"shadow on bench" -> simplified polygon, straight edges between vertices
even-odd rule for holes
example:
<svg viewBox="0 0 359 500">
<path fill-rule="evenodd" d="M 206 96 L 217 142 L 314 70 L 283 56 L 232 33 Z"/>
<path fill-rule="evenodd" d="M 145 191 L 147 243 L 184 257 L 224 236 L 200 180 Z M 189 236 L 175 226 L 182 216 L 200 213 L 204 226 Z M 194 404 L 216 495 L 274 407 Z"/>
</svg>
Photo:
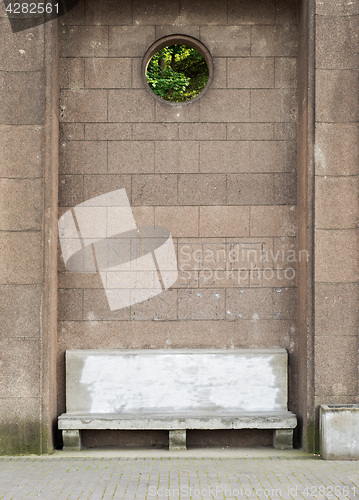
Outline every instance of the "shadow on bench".
<svg viewBox="0 0 359 500">
<path fill-rule="evenodd" d="M 296 416 L 287 410 L 287 352 L 283 349 L 247 349 L 213 350 L 72 350 L 66 352 L 66 413 L 59 416 L 59 427 L 62 431 L 64 450 L 81 450 L 80 430 L 169 430 L 169 450 L 186 450 L 186 429 L 208 430 L 221 429 L 273 429 L 273 446 L 277 449 L 292 449 L 293 431 L 297 424 Z"/>
</svg>

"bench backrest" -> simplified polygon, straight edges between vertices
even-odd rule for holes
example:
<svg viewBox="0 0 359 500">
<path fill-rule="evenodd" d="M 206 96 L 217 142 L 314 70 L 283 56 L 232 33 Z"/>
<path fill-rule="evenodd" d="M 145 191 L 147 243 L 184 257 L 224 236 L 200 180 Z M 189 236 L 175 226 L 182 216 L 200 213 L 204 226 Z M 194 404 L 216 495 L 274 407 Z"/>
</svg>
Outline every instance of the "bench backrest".
<svg viewBox="0 0 359 500">
<path fill-rule="evenodd" d="M 199 350 L 71 350 L 66 352 L 66 401 L 67 413 L 105 413 L 136 414 L 140 413 L 203 414 L 243 412 L 280 411 L 287 410 L 287 352 L 283 349 L 244 349 L 216 350 L 203 349 Z"/>
</svg>

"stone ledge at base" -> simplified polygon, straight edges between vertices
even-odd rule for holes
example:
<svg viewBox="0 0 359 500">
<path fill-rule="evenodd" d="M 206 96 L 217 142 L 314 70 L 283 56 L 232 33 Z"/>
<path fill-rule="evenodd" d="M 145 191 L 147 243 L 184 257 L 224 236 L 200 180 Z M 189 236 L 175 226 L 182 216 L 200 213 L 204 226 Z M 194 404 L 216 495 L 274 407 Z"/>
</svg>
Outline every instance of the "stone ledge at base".
<svg viewBox="0 0 359 500">
<path fill-rule="evenodd" d="M 287 369 L 288 361 L 286 349 L 239 349 L 117 350 L 72 350 L 66 352 L 66 413 L 59 417 L 59 428 L 63 433 L 64 450 L 81 450 L 80 430 L 169 430 L 169 450 L 186 450 L 186 430 L 255 429 L 273 429 L 273 446 L 277 449 L 292 449 L 293 431 L 297 424 L 296 416 L 287 410 Z"/>
<path fill-rule="evenodd" d="M 101 414 L 83 415 L 70 415 L 64 414 L 59 417 L 59 428 L 62 432 L 64 445 L 64 450 L 81 450 L 80 430 L 169 430 L 169 450 L 186 450 L 186 430 L 253 429 L 273 429 L 273 445 L 275 449 L 292 449 L 293 431 L 297 424 L 296 416 L 289 411 L 268 413 L 256 412 L 246 414 L 207 416 L 203 415 L 193 416 L 174 417 L 170 415 L 121 415 L 115 414 L 105 415 Z"/>
</svg>

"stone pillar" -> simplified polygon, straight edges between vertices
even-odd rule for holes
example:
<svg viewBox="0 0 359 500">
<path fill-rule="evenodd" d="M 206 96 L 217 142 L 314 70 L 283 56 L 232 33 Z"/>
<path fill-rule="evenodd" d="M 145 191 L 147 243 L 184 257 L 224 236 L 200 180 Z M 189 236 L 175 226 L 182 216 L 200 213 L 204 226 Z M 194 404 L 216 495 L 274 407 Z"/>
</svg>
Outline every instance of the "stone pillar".
<svg viewBox="0 0 359 500">
<path fill-rule="evenodd" d="M 297 379 L 298 401 L 295 409 L 298 419 L 298 426 L 295 432 L 295 445 L 311 451 L 314 449 L 313 436 L 314 424 L 314 384 L 313 339 L 314 335 L 313 314 L 313 212 L 314 200 L 313 196 L 314 184 L 314 113 L 315 49 L 314 0 L 302 0 L 299 5 L 299 20 L 298 69 L 298 163 L 297 189 L 298 209 L 298 231 L 297 274 L 298 300 L 297 340 L 298 344 L 298 372 Z"/>
<path fill-rule="evenodd" d="M 359 80 L 358 71 L 359 49 L 359 0 L 345 1 L 317 0 L 316 5 L 316 88 L 315 111 L 316 130 L 315 137 L 315 346 L 315 398 L 316 408 L 320 404 L 358 403 L 358 214 L 359 132 Z"/>
<path fill-rule="evenodd" d="M 0 454 L 27 453 L 42 453 L 52 447 L 51 428 L 55 415 L 54 402 L 56 398 L 53 355 L 56 338 L 56 254 L 57 234 L 56 230 L 57 212 L 57 79 L 56 75 L 57 61 L 56 51 L 57 21 L 13 34 L 2 1 L 0 7 L 0 165 L 0 334 L 0 360 L 2 376 L 0 387 Z"/>
</svg>

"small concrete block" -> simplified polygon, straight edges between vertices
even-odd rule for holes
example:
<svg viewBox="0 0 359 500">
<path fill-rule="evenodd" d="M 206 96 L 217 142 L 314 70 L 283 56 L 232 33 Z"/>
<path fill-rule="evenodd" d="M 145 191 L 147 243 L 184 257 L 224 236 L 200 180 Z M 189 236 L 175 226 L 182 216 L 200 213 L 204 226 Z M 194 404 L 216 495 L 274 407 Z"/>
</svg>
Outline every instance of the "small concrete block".
<svg viewBox="0 0 359 500">
<path fill-rule="evenodd" d="M 209 49 L 213 57 L 236 57 L 249 56 L 251 49 L 251 26 L 205 26 L 200 29 L 201 40 Z"/>
<path fill-rule="evenodd" d="M 281 449 L 283 450 L 288 449 L 292 449 L 293 447 L 293 429 L 278 429 L 273 432 L 273 447 L 276 449 Z"/>
<path fill-rule="evenodd" d="M 224 290 L 212 289 L 200 289 L 192 290 L 180 289 L 178 292 L 178 318 L 183 321 L 192 320 L 192 321 L 203 320 L 221 320 L 225 319 L 225 295 Z"/>
<path fill-rule="evenodd" d="M 210 89 L 202 98 L 200 102 L 200 122 L 250 122 L 250 89 Z M 261 120 L 264 121 L 272 121 L 270 120 Z"/>
<path fill-rule="evenodd" d="M 101 0 L 101 2 L 87 2 L 86 7 L 86 22 L 89 26 L 96 25 L 123 25 L 132 24 L 132 4 L 126 0 Z"/>
<path fill-rule="evenodd" d="M 252 166 L 250 159 L 250 145 L 249 141 L 203 141 L 200 145 L 200 171 L 208 173 L 224 173 L 222 174 L 245 172 L 251 171 Z"/>
<path fill-rule="evenodd" d="M 24 231 L 15 231 L 7 232 L 3 231 L 1 236 L 2 244 L 0 247 L 0 262 L 2 263 L 0 269 L 0 284 L 37 284 L 42 282 L 42 260 L 41 256 L 42 240 L 40 232 Z"/>
<path fill-rule="evenodd" d="M 80 451 L 81 449 L 81 440 L 80 431 L 78 430 L 64 430 L 62 431 L 63 443 L 63 451 Z"/>
<path fill-rule="evenodd" d="M 316 118 L 318 122 L 357 122 L 359 119 L 359 109 L 357 105 L 359 98 L 359 85 L 357 75 L 357 70 L 316 70 L 316 90 L 317 94 L 316 101 Z"/>
<path fill-rule="evenodd" d="M 0 190 L 2 194 L 0 205 L 1 218 L 0 223 L 0 230 L 16 231 L 21 230 L 40 230 L 42 221 L 42 179 L 0 179 Z"/>
<path fill-rule="evenodd" d="M 218 140 L 226 140 L 226 123 L 219 124 L 215 123 L 198 123 L 194 124 L 190 123 L 184 123 L 179 125 L 179 139 L 188 141 L 189 140 L 209 141 Z"/>
<path fill-rule="evenodd" d="M 82 123 L 60 123 L 60 141 L 80 141 L 85 139 L 85 125 Z"/>
<path fill-rule="evenodd" d="M 178 125 L 174 123 L 134 123 L 132 127 L 133 140 L 144 141 L 156 140 L 159 141 L 167 141 L 176 140 L 178 137 Z M 195 138 L 191 135 L 188 139 L 195 140 Z M 170 156 L 174 156 L 173 154 Z"/>
<path fill-rule="evenodd" d="M 126 140 L 131 139 L 131 124 L 117 123 L 90 123 L 85 125 L 85 140 L 103 140 L 107 141 L 122 140 Z"/>
<path fill-rule="evenodd" d="M 227 24 L 227 8 L 225 0 L 208 0 L 205 2 L 198 0 L 181 0 L 180 5 L 180 24 L 187 24 L 190 22 L 191 24 L 210 25 L 217 25 L 215 24 L 223 25 Z M 225 26 L 221 26 L 222 30 Z"/>
<path fill-rule="evenodd" d="M 142 57 L 147 49 L 155 40 L 155 26 L 137 26 L 115 26 L 109 28 L 109 55 L 115 57 Z"/>
<path fill-rule="evenodd" d="M 296 58 L 284 57 L 286 58 L 276 58 L 275 63 L 275 87 L 280 88 L 296 88 L 297 84 L 297 75 Z"/>
<path fill-rule="evenodd" d="M 357 229 L 328 230 L 322 229 L 316 229 L 316 268 L 315 277 L 316 281 L 321 282 L 333 283 L 338 282 L 357 282 L 359 274 L 359 264 L 357 256 L 358 240 Z"/>
<path fill-rule="evenodd" d="M 71 141 L 66 143 L 61 144 L 60 153 L 60 169 L 62 174 L 70 174 L 74 175 L 78 174 L 96 174 L 105 173 L 107 170 L 107 145 L 106 141 Z"/>
<path fill-rule="evenodd" d="M 60 58 L 60 71 L 59 69 L 60 88 L 84 88 L 84 59 L 76 57 L 78 58 Z"/>
<path fill-rule="evenodd" d="M 139 174 L 153 173 L 155 166 L 155 158 L 154 143 L 151 141 L 113 141 L 108 144 L 108 169 L 109 173 L 127 173 L 132 174 L 141 173 Z"/>
<path fill-rule="evenodd" d="M 297 30 L 289 29 L 285 26 L 253 26 L 252 31 L 252 49 L 251 56 L 258 56 L 266 57 L 270 56 L 295 56 L 297 49 Z"/>
<path fill-rule="evenodd" d="M 59 175 L 59 207 L 65 207 L 67 206 L 72 207 L 84 201 L 83 188 L 83 175 Z"/>
<path fill-rule="evenodd" d="M 136 27 L 140 25 L 175 24 L 178 19 L 179 13 L 179 2 L 171 0 L 162 0 L 159 2 L 147 2 L 144 4 L 142 0 L 133 0 L 133 23 Z M 190 5 L 194 5 L 192 1 Z"/>
<path fill-rule="evenodd" d="M 2 401 L 8 398 L 39 398 L 41 392 L 40 385 L 41 347 L 39 338 L 31 338 L 32 335 L 38 335 L 38 329 L 34 328 L 32 332 L 28 331 L 28 338 L 10 338 L 2 337 L 0 340 L 0 358 L 2 374 L 0 381 L 0 397 Z"/>
<path fill-rule="evenodd" d="M 88 88 L 131 88 L 131 58 L 92 58 L 90 59 L 85 59 L 85 86 Z"/>
<path fill-rule="evenodd" d="M 157 141 L 155 149 L 155 168 L 156 172 L 165 173 L 175 173 L 198 172 L 199 168 L 199 144 L 195 141 Z"/>
<path fill-rule="evenodd" d="M 108 54 L 108 26 L 63 26 L 60 31 L 60 57 L 106 57 Z"/>
<path fill-rule="evenodd" d="M 348 23 L 348 18 L 344 17 L 335 17 L 331 18 L 319 16 L 316 23 L 316 64 L 317 68 L 326 69 L 343 69 L 356 68 L 359 55 L 359 40 L 358 36 L 359 30 L 359 16 L 353 16 Z"/>
<path fill-rule="evenodd" d="M 200 112 L 200 101 L 193 102 L 189 105 L 174 106 L 170 106 L 166 101 L 162 100 L 155 100 L 149 93 L 148 96 L 155 104 L 155 110 L 156 122 L 173 122 L 177 123 L 186 122 L 195 122 L 196 124 L 199 122 Z"/>
<path fill-rule="evenodd" d="M 177 205 L 177 176 L 172 174 L 167 175 L 165 174 L 158 174 L 156 175 L 136 175 L 132 176 L 132 204 L 136 206 L 141 206 L 146 205 L 150 206 L 157 205 Z"/>
<path fill-rule="evenodd" d="M 287 205 L 296 205 L 297 191 L 296 175 L 289 173 L 282 173 L 278 174 L 274 174 L 274 204 Z"/>
<path fill-rule="evenodd" d="M 239 24 L 258 25 L 273 25 L 275 18 L 275 4 L 274 0 L 257 0 L 255 3 L 244 0 L 238 0 L 235 2 L 231 2 L 228 6 L 228 22 L 235 25 Z"/>
<path fill-rule="evenodd" d="M 275 206 L 254 206 L 250 207 L 250 236 L 260 237 L 267 236 L 295 236 L 296 230 L 296 220 L 295 207 L 282 205 L 277 205 Z"/>
<path fill-rule="evenodd" d="M 270 88 L 274 87 L 274 58 L 237 58 L 228 58 L 228 88 Z"/>
<path fill-rule="evenodd" d="M 181 430 L 170 430 L 169 433 L 169 451 L 173 451 L 186 450 L 186 431 L 185 429 Z"/>
<path fill-rule="evenodd" d="M 180 205 L 219 205 L 223 204 L 226 197 L 226 174 L 185 174 L 178 176 L 178 201 Z"/>
<path fill-rule="evenodd" d="M 155 30 L 156 36 L 156 40 L 166 36 L 173 35 L 184 35 L 193 37 L 199 40 L 200 36 L 199 32 L 200 28 L 199 25 L 188 25 L 188 24 L 181 26 L 178 24 L 170 25 L 166 25 L 162 23 L 158 25 L 156 22 Z"/>
<path fill-rule="evenodd" d="M 108 93 L 108 118 L 110 122 L 125 122 L 129 123 L 134 122 L 154 122 L 154 104 L 155 100 L 144 90 L 138 89 L 120 90 L 109 90 Z M 100 89 L 98 92 L 102 92 Z"/>
<path fill-rule="evenodd" d="M 249 236 L 249 206 L 209 206 L 211 207 L 202 206 L 200 209 L 200 236 L 205 237 L 230 237 Z"/>
<path fill-rule="evenodd" d="M 250 172 L 294 172 L 296 165 L 296 143 L 293 141 L 277 141 L 269 140 L 263 141 L 255 140 L 251 142 L 250 151 Z"/>
<path fill-rule="evenodd" d="M 317 305 L 316 308 L 316 335 L 334 336 L 338 336 L 338 332 L 341 331 L 343 335 L 357 335 L 359 328 L 359 318 L 357 313 L 357 309 L 359 301 L 359 283 L 317 283 L 315 292 Z"/>
<path fill-rule="evenodd" d="M 285 89 L 255 89 L 251 91 L 251 118 L 253 122 L 289 122 L 297 120 L 297 106 L 296 95 L 293 90 Z"/>
<path fill-rule="evenodd" d="M 318 123 L 316 127 L 316 149 L 315 153 L 316 167 L 316 175 L 335 175 L 339 176 L 354 175 L 359 173 L 359 125 L 355 123 Z"/>
<path fill-rule="evenodd" d="M 0 107 L 1 111 L 0 120 L 0 124 L 11 125 L 42 125 L 44 118 L 44 107 L 45 103 L 44 96 L 44 73 L 41 71 L 23 71 L 5 72 L 0 72 Z M 36 98 L 34 95 L 34 89 L 36 89 Z"/>
<path fill-rule="evenodd" d="M 0 125 L 0 153 L 1 177 L 19 178 L 40 177 L 42 173 L 42 151 L 43 131 L 42 127 L 36 126 L 16 126 Z M 23 168 L 26 163 L 26 170 Z"/>
<path fill-rule="evenodd" d="M 316 199 L 317 197 L 315 218 L 316 222 L 316 228 L 329 229 L 346 229 L 358 227 L 358 197 L 359 179 L 356 177 L 335 177 L 325 176 L 316 178 Z"/>
<path fill-rule="evenodd" d="M 355 404 L 342 405 L 321 405 L 319 410 L 320 418 L 320 452 L 323 459 L 328 460 L 359 460 L 359 405 Z"/>
<path fill-rule="evenodd" d="M 69 26 L 79 26 L 84 24 L 85 19 L 85 7 L 84 2 L 77 2 L 74 7 L 68 10 L 67 11 L 64 15 L 60 17 L 60 25 Z"/>
<path fill-rule="evenodd" d="M 199 208 L 196 206 L 170 206 L 166 207 L 160 206 L 155 208 L 155 225 L 166 227 L 170 230 L 173 237 L 198 237 Z"/>
<path fill-rule="evenodd" d="M 315 344 L 316 385 L 316 394 L 324 397 L 337 396 L 335 397 L 350 396 L 356 394 L 358 385 L 358 362 L 355 354 L 358 350 L 358 343 L 356 337 L 348 335 L 340 335 L 341 331 L 335 336 L 326 336 L 322 335 L 315 338 Z M 315 306 L 320 309 L 319 305 Z"/>
<path fill-rule="evenodd" d="M 102 89 L 88 90 L 76 89 L 74 90 L 63 90 L 60 94 L 60 121 L 65 122 L 107 122 L 107 91 Z"/>
<path fill-rule="evenodd" d="M 33 29 L 16 32 L 16 34 L 11 31 L 11 25 L 7 19 L 0 19 L 0 45 L 2 48 L 0 56 L 0 71 L 42 71 L 44 62 L 43 55 L 44 40 L 43 31 L 43 27 L 39 26 Z"/>
<path fill-rule="evenodd" d="M 273 174 L 232 174 L 227 176 L 227 200 L 229 205 L 270 205 L 274 203 Z"/>
<path fill-rule="evenodd" d="M 227 123 L 227 139 L 234 141 L 272 141 L 274 137 L 273 124 L 269 123 L 245 123 L 241 124 L 233 123 Z"/>
<path fill-rule="evenodd" d="M 131 176 L 127 175 L 115 175 L 107 174 L 101 175 L 95 174 L 97 175 L 84 175 L 84 201 L 94 197 L 104 194 L 113 190 L 125 188 L 128 196 L 131 196 Z"/>
</svg>

